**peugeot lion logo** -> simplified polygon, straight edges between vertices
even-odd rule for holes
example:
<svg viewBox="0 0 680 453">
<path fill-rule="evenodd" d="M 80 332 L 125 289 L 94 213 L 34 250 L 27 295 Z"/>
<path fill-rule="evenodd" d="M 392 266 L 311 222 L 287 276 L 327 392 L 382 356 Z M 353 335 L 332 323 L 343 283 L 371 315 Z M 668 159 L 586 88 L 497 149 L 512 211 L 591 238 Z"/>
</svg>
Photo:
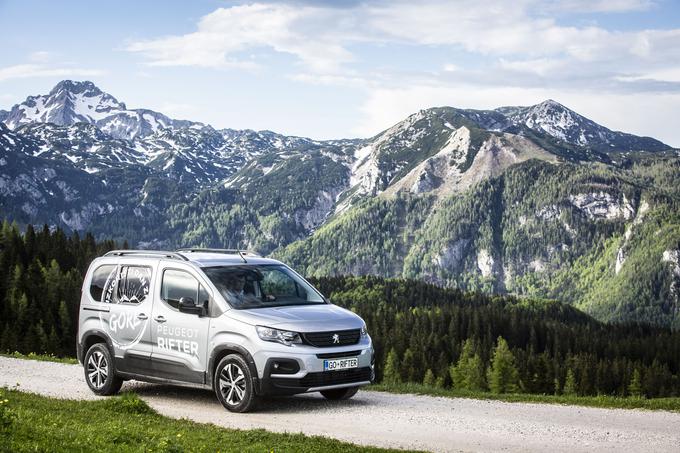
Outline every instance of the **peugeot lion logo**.
<svg viewBox="0 0 680 453">
<path fill-rule="evenodd" d="M 340 338 L 338 334 L 336 333 L 337 334 L 333 334 L 332 339 L 333 339 L 333 343 L 336 344 L 340 343 Z"/>
</svg>

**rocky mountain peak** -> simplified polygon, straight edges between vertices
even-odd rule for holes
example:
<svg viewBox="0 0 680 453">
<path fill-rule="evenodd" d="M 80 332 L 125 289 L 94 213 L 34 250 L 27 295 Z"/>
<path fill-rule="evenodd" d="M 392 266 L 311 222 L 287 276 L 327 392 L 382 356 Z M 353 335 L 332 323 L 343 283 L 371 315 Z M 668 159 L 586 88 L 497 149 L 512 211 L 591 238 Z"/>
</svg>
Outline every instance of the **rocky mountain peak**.
<svg viewBox="0 0 680 453">
<path fill-rule="evenodd" d="M 46 95 L 29 96 L 25 101 L 14 106 L 7 114 L 0 118 L 11 130 L 26 124 L 39 123 L 51 123 L 62 126 L 69 126 L 79 123 L 94 124 L 104 132 L 116 138 L 133 139 L 150 135 L 162 128 L 175 128 L 188 127 L 199 123 L 171 119 L 157 112 L 145 109 L 128 109 L 124 103 L 120 102 L 113 96 L 103 91 L 90 81 L 62 80 Z"/>
</svg>

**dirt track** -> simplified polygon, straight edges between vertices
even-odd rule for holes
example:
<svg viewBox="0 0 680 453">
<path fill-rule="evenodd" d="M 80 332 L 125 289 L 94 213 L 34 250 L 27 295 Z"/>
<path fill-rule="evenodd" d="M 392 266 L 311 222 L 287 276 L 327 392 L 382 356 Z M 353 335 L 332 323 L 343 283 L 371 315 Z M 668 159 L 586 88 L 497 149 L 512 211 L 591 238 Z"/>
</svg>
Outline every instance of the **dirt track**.
<svg viewBox="0 0 680 453">
<path fill-rule="evenodd" d="M 680 414 L 660 411 L 618 410 L 444 398 L 361 391 L 352 400 L 341 402 L 327 402 L 317 394 L 287 398 L 263 400 L 256 413 L 232 414 L 223 409 L 211 392 L 207 391 L 131 382 L 124 384 L 123 390 L 133 390 L 160 413 L 177 418 L 183 417 L 232 428 L 260 428 L 281 432 L 300 432 L 311 435 L 323 435 L 359 444 L 438 451 L 614 451 L 640 452 L 680 451 Z M 55 397 L 74 399 L 96 399 L 85 383 L 81 366 L 23 360 L 0 357 L 0 386 L 14 387 L 18 383 L 18 389 Z"/>
</svg>

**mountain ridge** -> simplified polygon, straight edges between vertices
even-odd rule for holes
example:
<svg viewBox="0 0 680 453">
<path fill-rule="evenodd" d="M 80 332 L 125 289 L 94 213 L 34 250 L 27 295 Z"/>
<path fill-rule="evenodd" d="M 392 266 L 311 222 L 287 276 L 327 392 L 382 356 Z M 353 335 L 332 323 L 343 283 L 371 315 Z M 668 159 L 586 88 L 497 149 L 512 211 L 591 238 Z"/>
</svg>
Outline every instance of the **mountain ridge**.
<svg viewBox="0 0 680 453">
<path fill-rule="evenodd" d="M 326 140 L 287 136 L 268 131 L 217 129 L 200 123 L 167 121 L 151 130 L 134 121 L 112 127 L 125 105 L 92 84 L 72 83 L 54 89 L 51 108 L 25 117 L 13 130 L 0 121 L 0 207 L 5 217 L 23 224 L 42 224 L 95 234 L 147 249 L 198 246 L 254 249 L 265 254 L 273 253 L 309 274 L 372 273 L 389 277 L 408 277 L 466 289 L 562 298 L 608 321 L 635 316 L 665 325 L 680 325 L 680 266 L 674 261 L 680 252 L 679 188 L 680 154 L 657 140 L 611 131 L 551 100 L 532 106 L 479 110 L 438 107 L 418 111 L 371 138 Z M 103 100 L 103 105 L 82 103 L 84 98 Z M 67 124 L 31 121 L 52 118 Z M 634 273 L 635 265 L 654 271 Z"/>
</svg>

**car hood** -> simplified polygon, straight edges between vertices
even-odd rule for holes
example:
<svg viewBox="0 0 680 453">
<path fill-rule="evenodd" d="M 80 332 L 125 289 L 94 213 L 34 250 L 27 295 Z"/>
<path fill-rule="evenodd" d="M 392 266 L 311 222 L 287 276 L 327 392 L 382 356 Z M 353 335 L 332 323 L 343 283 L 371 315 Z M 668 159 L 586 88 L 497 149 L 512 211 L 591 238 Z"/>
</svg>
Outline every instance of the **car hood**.
<svg viewBox="0 0 680 453">
<path fill-rule="evenodd" d="M 332 304 L 321 304 L 317 305 L 302 305 L 238 310 L 234 309 L 228 311 L 227 316 L 252 325 L 261 325 L 299 332 L 312 332 L 332 330 L 344 330 L 361 328 L 365 324 L 359 316 L 350 311 Z"/>
</svg>

